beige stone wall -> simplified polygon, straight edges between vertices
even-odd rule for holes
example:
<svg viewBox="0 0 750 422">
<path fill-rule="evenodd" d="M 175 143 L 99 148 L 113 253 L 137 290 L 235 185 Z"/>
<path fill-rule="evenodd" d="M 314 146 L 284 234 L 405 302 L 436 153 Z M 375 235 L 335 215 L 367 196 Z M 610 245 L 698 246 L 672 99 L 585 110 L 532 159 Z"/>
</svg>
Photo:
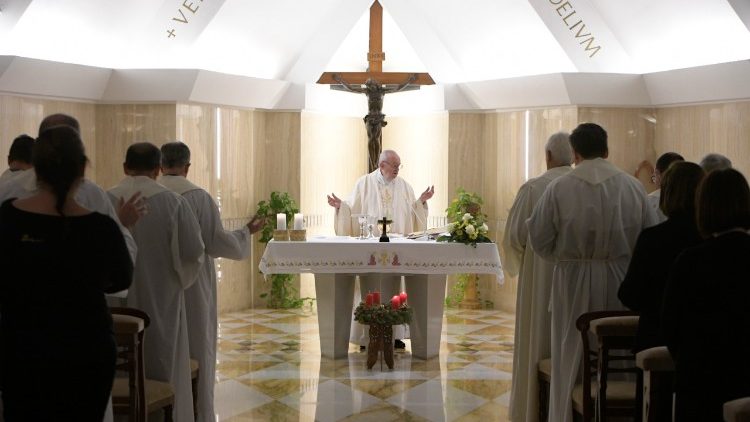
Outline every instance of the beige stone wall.
<svg viewBox="0 0 750 422">
<path fill-rule="evenodd" d="M 106 189 L 122 179 L 122 163 L 127 146 L 138 141 L 150 141 L 158 145 L 177 138 L 187 143 L 193 152 L 190 178 L 220 200 L 224 224 L 231 229 L 241 227 L 254 212 L 257 202 L 268 197 L 273 190 L 287 191 L 297 200 L 307 219 L 309 235 L 333 233 L 333 212 L 324 199 L 330 191 L 346 198 L 357 178 L 366 173 L 366 132 L 361 118 L 336 116 L 310 112 L 279 112 L 250 110 L 189 103 L 155 104 L 97 104 L 0 94 L 0 154 L 5 154 L 13 138 L 24 132 L 36 137 L 39 122 L 45 116 L 59 111 L 78 117 L 91 165 L 86 175 Z M 709 151 L 726 154 L 743 174 L 750 175 L 750 100 L 728 103 L 659 108 L 557 107 L 512 111 L 439 113 L 389 118 L 384 131 L 384 147 L 398 150 L 404 165 L 401 175 L 412 184 L 417 195 L 428 185 L 436 185 L 436 195 L 430 203 L 431 226 L 438 222 L 458 186 L 483 195 L 492 238 L 501 240 L 507 215 L 519 186 L 526 180 L 527 156 L 529 178 L 544 172 L 543 145 L 550 134 L 560 130 L 571 131 L 579 122 L 590 121 L 603 125 L 610 135 L 610 160 L 630 174 L 643 159 L 653 163 L 662 152 L 675 151 L 696 162 Z M 256 268 L 264 246 L 255 240 L 251 259 L 241 261 L 222 260 L 217 264 L 220 271 L 219 299 L 221 311 L 265 306 L 259 295 L 268 290 Z M 502 287 L 489 277 L 480 278 L 480 297 L 494 302 L 496 308 L 512 311 L 515 305 L 516 281 L 508 276 Z M 299 286 L 303 296 L 314 296 L 314 285 L 310 276 L 303 276 Z M 0 160 L 0 171 L 6 168 L 5 160 Z"/>
<path fill-rule="evenodd" d="M 730 158 L 734 167 L 743 173 L 746 177 L 750 177 L 750 101 L 663 108 L 656 109 L 656 128 L 654 149 L 657 156 L 665 152 L 672 151 L 678 152 L 688 160 L 698 162 L 705 154 L 713 152 L 723 154 Z"/>
</svg>

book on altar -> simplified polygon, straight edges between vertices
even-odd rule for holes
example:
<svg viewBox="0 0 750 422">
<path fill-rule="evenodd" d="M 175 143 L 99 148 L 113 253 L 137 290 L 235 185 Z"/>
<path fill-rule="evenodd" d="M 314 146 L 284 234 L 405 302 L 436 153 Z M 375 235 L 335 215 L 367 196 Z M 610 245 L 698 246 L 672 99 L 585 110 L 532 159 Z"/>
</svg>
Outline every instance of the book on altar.
<svg viewBox="0 0 750 422">
<path fill-rule="evenodd" d="M 416 239 L 424 237 L 435 238 L 440 234 L 447 233 L 450 229 L 450 224 L 445 226 L 438 227 L 427 229 L 428 230 L 414 232 L 407 235 L 407 239 Z"/>
</svg>

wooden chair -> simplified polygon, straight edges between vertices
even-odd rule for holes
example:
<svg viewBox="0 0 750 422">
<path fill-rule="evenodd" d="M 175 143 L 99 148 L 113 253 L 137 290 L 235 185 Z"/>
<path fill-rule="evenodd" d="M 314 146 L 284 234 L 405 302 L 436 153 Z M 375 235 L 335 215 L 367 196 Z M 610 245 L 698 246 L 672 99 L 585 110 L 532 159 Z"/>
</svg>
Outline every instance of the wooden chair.
<svg viewBox="0 0 750 422">
<path fill-rule="evenodd" d="M 545 422 L 548 420 L 549 402 L 550 393 L 551 371 L 551 359 L 547 358 L 539 361 L 537 365 L 538 387 L 538 402 L 539 422 Z"/>
<path fill-rule="evenodd" d="M 583 355 L 582 360 L 583 374 L 582 383 L 575 386 L 572 393 L 574 418 L 579 413 L 585 422 L 594 421 L 594 412 L 599 414 L 598 421 L 605 421 L 610 416 L 621 416 L 630 417 L 636 415 L 638 382 L 634 381 L 617 381 L 609 380 L 609 375 L 615 373 L 632 373 L 638 376 L 638 371 L 635 367 L 635 357 L 632 352 L 638 321 L 637 313 L 630 311 L 596 311 L 583 314 L 576 320 L 576 325 L 581 335 L 583 346 Z M 592 349 L 590 342 L 591 333 L 595 336 L 598 344 Z"/>
<path fill-rule="evenodd" d="M 197 420 L 198 412 L 198 397 L 197 393 L 198 393 L 199 367 L 199 362 L 194 359 L 190 359 L 191 381 L 193 404 L 194 415 Z"/>
<path fill-rule="evenodd" d="M 113 319 L 115 336 L 118 349 L 118 361 L 117 368 L 126 372 L 128 377 L 116 377 L 113 384 L 112 394 L 113 410 L 115 414 L 123 414 L 128 415 L 130 421 L 145 422 L 149 413 L 164 409 L 165 422 L 171 422 L 174 403 L 174 392 L 172 387 L 169 383 L 146 379 L 143 357 L 143 337 L 150 320 L 146 313 L 137 309 L 114 307 L 110 309 Z"/>
<path fill-rule="evenodd" d="M 723 405 L 723 418 L 725 422 L 750 422 L 750 397 L 747 397 L 738 399 L 727 402 Z"/>
<path fill-rule="evenodd" d="M 643 372 L 643 382 L 642 395 L 643 399 L 642 410 L 642 420 L 646 422 L 656 422 L 672 420 L 673 388 L 675 366 L 671 356 L 666 346 L 662 346 L 644 350 L 636 354 L 636 365 Z"/>
</svg>

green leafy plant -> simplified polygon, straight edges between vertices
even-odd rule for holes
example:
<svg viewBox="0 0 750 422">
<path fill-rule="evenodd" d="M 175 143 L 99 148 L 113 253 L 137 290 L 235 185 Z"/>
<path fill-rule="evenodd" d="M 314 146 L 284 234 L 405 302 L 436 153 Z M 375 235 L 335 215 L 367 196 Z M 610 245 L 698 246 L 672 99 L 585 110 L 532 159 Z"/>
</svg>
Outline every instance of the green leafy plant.
<svg viewBox="0 0 750 422">
<path fill-rule="evenodd" d="M 448 242 L 459 242 L 476 247 L 476 243 L 486 243 L 493 242 L 487 237 L 488 227 L 485 222 L 487 217 L 482 211 L 483 199 L 475 193 L 465 191 L 463 188 L 458 188 L 455 197 L 446 210 L 447 217 L 450 223 L 449 234 L 438 237 L 437 241 Z M 464 298 L 467 285 L 472 277 L 468 274 L 459 274 L 456 282 L 451 289 L 445 300 L 446 306 L 455 307 L 459 305 Z M 491 301 L 484 301 L 485 307 L 491 308 L 493 305 Z M 480 293 L 477 288 L 477 296 Z"/>
<path fill-rule="evenodd" d="M 407 324 L 411 321 L 412 315 L 412 309 L 403 303 L 398 309 L 392 309 L 390 304 L 376 304 L 368 306 L 362 301 L 354 311 L 354 320 L 362 324 L 369 325 L 373 324 L 384 325 L 396 325 Z"/>
<path fill-rule="evenodd" d="M 261 235 L 260 242 L 267 243 L 273 238 L 273 232 L 276 227 L 276 215 L 280 213 L 286 214 L 287 221 L 293 221 L 294 214 L 299 212 L 299 208 L 294 200 L 288 193 L 275 191 L 271 193 L 270 201 L 261 200 L 257 206 L 256 214 L 260 216 L 265 216 L 265 224 L 262 230 Z M 267 304 L 269 308 L 301 308 L 308 300 L 311 304 L 314 299 L 308 297 L 300 298 L 298 289 L 295 288 L 293 284 L 295 276 L 291 274 L 272 274 L 265 280 L 270 281 L 270 292 L 259 295 L 262 298 L 267 298 Z"/>
<path fill-rule="evenodd" d="M 453 308 L 458 307 L 464 298 L 467 285 L 471 279 L 471 274 L 462 273 L 457 275 L 457 282 L 451 287 L 450 292 L 446 297 L 445 302 L 446 307 Z M 484 309 L 494 309 L 494 302 L 490 300 L 482 300 L 480 291 L 477 287 L 477 298 Z M 473 283 L 477 283 L 476 278 Z"/>
<path fill-rule="evenodd" d="M 476 243 L 488 243 L 492 241 L 487 237 L 488 227 L 486 223 L 486 215 L 481 212 L 483 201 L 481 197 L 474 193 L 467 192 L 462 188 L 457 189 L 457 197 L 454 199 L 446 210 L 447 216 L 450 223 L 449 234 L 438 237 L 437 241 L 442 242 L 459 242 L 476 247 Z"/>
<path fill-rule="evenodd" d="M 458 274 L 456 283 L 451 287 L 450 292 L 445 299 L 445 303 L 447 307 L 453 308 L 458 306 L 464 297 L 466 286 L 469 279 L 469 274 Z"/>
</svg>

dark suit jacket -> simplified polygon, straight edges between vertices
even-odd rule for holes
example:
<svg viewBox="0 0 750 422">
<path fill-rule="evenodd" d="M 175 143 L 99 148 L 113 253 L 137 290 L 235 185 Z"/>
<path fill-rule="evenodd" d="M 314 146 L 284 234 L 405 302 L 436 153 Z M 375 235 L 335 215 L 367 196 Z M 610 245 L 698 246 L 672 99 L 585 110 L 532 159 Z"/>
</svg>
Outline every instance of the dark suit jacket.
<svg viewBox="0 0 750 422">
<path fill-rule="evenodd" d="M 685 251 L 676 261 L 668 279 L 662 316 L 663 334 L 676 365 L 676 421 L 722 421 L 722 404 L 730 400 L 750 395 L 750 234 L 743 232 L 730 232 L 708 240 L 700 245 Z"/>
<path fill-rule="evenodd" d="M 663 301 L 663 294 L 670 268 L 679 254 L 689 247 L 699 244 L 702 240 L 698 233 L 692 216 L 677 215 L 658 225 L 643 230 L 639 236 L 625 278 L 618 291 L 618 297 L 625 306 L 640 313 L 639 324 L 635 347 L 635 351 L 665 345 L 661 332 L 661 309 Z"/>
</svg>

